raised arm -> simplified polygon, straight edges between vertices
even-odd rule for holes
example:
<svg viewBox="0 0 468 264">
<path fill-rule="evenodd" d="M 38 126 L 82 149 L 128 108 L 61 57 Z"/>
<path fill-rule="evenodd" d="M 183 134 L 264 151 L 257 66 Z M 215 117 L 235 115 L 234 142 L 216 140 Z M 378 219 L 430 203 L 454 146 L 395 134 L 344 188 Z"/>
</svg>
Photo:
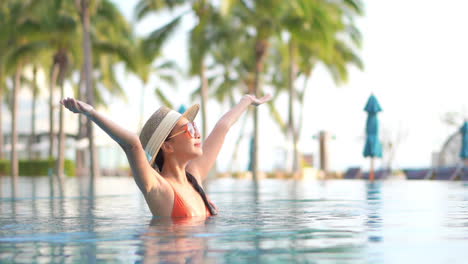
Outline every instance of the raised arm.
<svg viewBox="0 0 468 264">
<path fill-rule="evenodd" d="M 95 110 L 92 106 L 81 101 L 71 98 L 61 99 L 60 103 L 73 112 L 85 115 L 102 129 L 122 147 L 127 157 L 132 170 L 135 181 L 140 189 L 144 194 L 148 193 L 153 188 L 157 185 L 157 179 L 160 177 L 155 177 L 156 171 L 152 169 L 148 162 L 140 141 L 137 135 L 125 129 Z"/>
<path fill-rule="evenodd" d="M 199 182 L 203 181 L 207 177 L 208 173 L 214 165 L 227 133 L 232 126 L 247 109 L 251 105 L 257 106 L 271 100 L 271 95 L 267 95 L 261 98 L 257 98 L 252 95 L 245 95 L 236 106 L 223 115 L 217 123 L 212 131 L 206 139 L 203 145 L 203 154 L 189 163 L 187 170 L 196 176 Z"/>
</svg>

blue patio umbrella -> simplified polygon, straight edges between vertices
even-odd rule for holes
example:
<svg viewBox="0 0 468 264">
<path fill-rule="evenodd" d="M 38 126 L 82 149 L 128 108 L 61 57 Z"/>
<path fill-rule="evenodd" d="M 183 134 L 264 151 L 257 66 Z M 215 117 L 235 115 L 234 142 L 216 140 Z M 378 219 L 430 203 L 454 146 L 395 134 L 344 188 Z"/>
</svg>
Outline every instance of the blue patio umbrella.
<svg viewBox="0 0 468 264">
<path fill-rule="evenodd" d="M 366 140 L 364 149 L 363 153 L 364 157 L 382 157 L 382 145 L 378 137 L 379 135 L 378 130 L 379 124 L 377 116 L 377 114 L 373 113 L 369 113 L 368 116 L 366 124 Z"/>
<path fill-rule="evenodd" d="M 377 99 L 374 95 L 371 95 L 368 100 L 366 105 L 364 109 L 368 114 L 366 125 L 366 140 L 364 149 L 363 153 L 364 157 L 371 157 L 370 180 L 374 180 L 374 168 L 373 164 L 374 158 L 382 158 L 382 145 L 379 139 L 379 122 L 377 116 L 378 112 L 383 111 Z"/>
<path fill-rule="evenodd" d="M 460 158 L 466 161 L 467 159 L 468 161 L 468 121 L 465 121 L 463 125 L 460 129 L 460 130 L 462 137 L 462 144 L 460 154 Z"/>
<path fill-rule="evenodd" d="M 178 112 L 182 114 L 186 111 L 186 109 L 185 105 L 183 105 L 183 104 L 179 107 Z"/>
</svg>

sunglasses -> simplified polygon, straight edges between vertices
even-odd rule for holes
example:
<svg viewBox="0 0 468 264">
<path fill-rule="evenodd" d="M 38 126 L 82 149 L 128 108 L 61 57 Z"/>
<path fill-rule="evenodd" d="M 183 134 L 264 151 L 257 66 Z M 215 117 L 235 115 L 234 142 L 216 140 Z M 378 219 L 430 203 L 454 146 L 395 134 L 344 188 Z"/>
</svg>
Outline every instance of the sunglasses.
<svg viewBox="0 0 468 264">
<path fill-rule="evenodd" d="M 183 130 L 179 131 L 166 139 L 170 139 L 174 137 L 184 133 L 190 138 L 195 138 L 197 133 L 198 135 L 199 133 L 199 131 L 195 123 L 196 122 L 189 122 L 183 126 Z"/>
</svg>

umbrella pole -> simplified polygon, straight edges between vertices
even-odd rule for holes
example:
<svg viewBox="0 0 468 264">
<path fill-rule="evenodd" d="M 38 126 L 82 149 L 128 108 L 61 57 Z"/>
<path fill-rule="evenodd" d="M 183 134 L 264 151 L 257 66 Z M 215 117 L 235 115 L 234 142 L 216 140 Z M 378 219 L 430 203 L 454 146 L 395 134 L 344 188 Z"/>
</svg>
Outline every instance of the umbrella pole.
<svg viewBox="0 0 468 264">
<path fill-rule="evenodd" d="M 374 159 L 375 158 L 371 157 L 370 162 L 370 172 L 369 177 L 370 181 L 374 181 Z"/>
</svg>

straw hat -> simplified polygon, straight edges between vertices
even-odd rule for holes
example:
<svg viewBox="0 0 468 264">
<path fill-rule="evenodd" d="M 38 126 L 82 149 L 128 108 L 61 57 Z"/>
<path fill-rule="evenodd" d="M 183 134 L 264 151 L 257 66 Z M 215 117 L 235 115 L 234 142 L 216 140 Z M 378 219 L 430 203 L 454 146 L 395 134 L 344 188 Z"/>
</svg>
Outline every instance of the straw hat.
<svg viewBox="0 0 468 264">
<path fill-rule="evenodd" d="M 157 154 L 159 151 L 163 143 L 178 121 L 183 117 L 184 117 L 190 121 L 194 120 L 200 108 L 199 103 L 192 106 L 182 114 L 167 107 L 163 106 L 161 107 L 155 112 L 152 115 L 146 122 L 141 130 L 139 138 L 144 149 L 148 160 L 150 164 L 153 164 Z"/>
</svg>

